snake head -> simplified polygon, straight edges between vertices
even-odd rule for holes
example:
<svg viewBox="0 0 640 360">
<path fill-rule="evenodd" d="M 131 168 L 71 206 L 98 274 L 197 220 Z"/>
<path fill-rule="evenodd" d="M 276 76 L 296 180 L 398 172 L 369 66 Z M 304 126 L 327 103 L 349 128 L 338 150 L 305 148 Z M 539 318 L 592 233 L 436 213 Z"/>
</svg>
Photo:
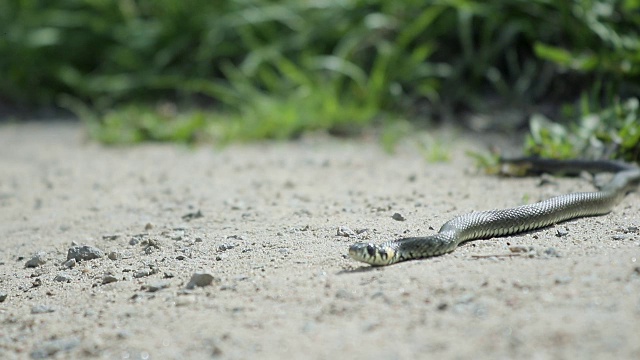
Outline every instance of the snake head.
<svg viewBox="0 0 640 360">
<path fill-rule="evenodd" d="M 392 248 L 375 245 L 371 243 L 357 243 L 350 246 L 349 251 L 349 255 L 355 260 L 377 266 L 388 265 L 396 261 L 394 259 L 395 252 Z"/>
</svg>

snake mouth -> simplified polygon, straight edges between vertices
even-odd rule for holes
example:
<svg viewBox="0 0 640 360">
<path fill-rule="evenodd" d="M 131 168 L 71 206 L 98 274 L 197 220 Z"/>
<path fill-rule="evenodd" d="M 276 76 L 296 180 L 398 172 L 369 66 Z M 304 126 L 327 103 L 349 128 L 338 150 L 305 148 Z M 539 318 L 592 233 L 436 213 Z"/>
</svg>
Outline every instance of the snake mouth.
<svg viewBox="0 0 640 360">
<path fill-rule="evenodd" d="M 368 262 L 372 259 L 376 258 L 378 252 L 375 245 L 371 243 L 357 243 L 349 246 L 349 254 L 353 259 L 361 261 Z"/>
</svg>

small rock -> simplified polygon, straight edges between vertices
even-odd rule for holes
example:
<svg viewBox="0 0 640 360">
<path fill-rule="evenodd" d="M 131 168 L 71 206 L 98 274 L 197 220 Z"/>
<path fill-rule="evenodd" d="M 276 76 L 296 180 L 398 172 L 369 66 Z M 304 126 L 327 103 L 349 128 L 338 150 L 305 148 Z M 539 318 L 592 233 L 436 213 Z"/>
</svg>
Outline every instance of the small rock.
<svg viewBox="0 0 640 360">
<path fill-rule="evenodd" d="M 106 235 L 103 235 L 102 238 L 104 240 L 112 240 L 110 241 L 117 240 L 119 236 L 120 235 L 115 234 L 110 234 Z"/>
<path fill-rule="evenodd" d="M 627 238 L 627 236 L 623 234 L 615 234 L 617 235 L 613 235 L 612 238 L 614 240 L 623 240 Z"/>
<path fill-rule="evenodd" d="M 145 230 L 149 230 L 153 229 L 154 225 L 151 223 L 147 223 L 144 228 Z"/>
<path fill-rule="evenodd" d="M 72 279 L 71 276 L 63 272 L 57 274 L 53 280 L 57 282 L 71 282 Z"/>
<path fill-rule="evenodd" d="M 234 244 L 226 243 L 218 246 L 218 251 L 222 252 L 223 251 L 229 250 L 234 248 L 235 246 Z"/>
<path fill-rule="evenodd" d="M 182 220 L 187 221 L 194 220 L 192 219 L 202 218 L 203 216 L 202 212 L 199 210 L 195 211 L 197 212 L 188 213 L 182 216 Z"/>
<path fill-rule="evenodd" d="M 133 276 L 136 278 L 140 278 L 149 276 L 156 273 L 156 270 L 146 268 L 148 269 L 142 269 L 136 272 Z"/>
<path fill-rule="evenodd" d="M 32 256 L 25 264 L 25 267 L 30 268 L 34 268 L 42 265 L 46 263 L 46 253 L 44 252 L 38 252 Z"/>
<path fill-rule="evenodd" d="M 556 236 L 559 237 L 563 237 L 569 234 L 568 230 L 565 228 L 557 228 L 556 231 Z"/>
<path fill-rule="evenodd" d="M 33 306 L 31 310 L 31 314 L 35 314 L 50 313 L 54 312 L 56 310 L 54 308 L 46 305 L 35 305 L 37 306 Z"/>
<path fill-rule="evenodd" d="M 150 283 L 143 286 L 144 289 L 149 292 L 155 292 L 169 287 L 171 283 L 165 282 L 156 282 L 154 283 Z"/>
<path fill-rule="evenodd" d="M 107 257 L 111 260 L 116 260 L 120 259 L 120 255 L 119 253 L 115 251 L 112 251 L 108 253 Z"/>
<path fill-rule="evenodd" d="M 510 246 L 509 249 L 512 253 L 525 253 L 530 251 L 529 247 L 522 245 L 512 245 L 514 246 Z"/>
<path fill-rule="evenodd" d="M 74 246 L 70 248 L 69 247 L 67 259 L 75 259 L 76 261 L 89 260 L 100 258 L 104 256 L 104 252 L 97 248 L 86 245 L 81 246 Z"/>
<path fill-rule="evenodd" d="M 119 281 L 118 280 L 118 278 L 111 274 L 105 274 L 102 278 L 102 282 L 103 284 L 107 284 L 111 283 Z"/>
<path fill-rule="evenodd" d="M 196 287 L 202 287 L 210 285 L 213 282 L 214 278 L 211 274 L 205 273 L 194 273 L 186 286 L 187 289 L 193 289 Z"/>
<path fill-rule="evenodd" d="M 339 227 L 338 227 L 336 235 L 338 236 L 347 237 L 357 237 L 357 236 L 356 232 L 345 226 L 341 226 Z"/>
<path fill-rule="evenodd" d="M 406 219 L 403 215 L 397 212 L 392 215 L 392 219 L 396 220 L 397 221 L 405 221 Z"/>
<path fill-rule="evenodd" d="M 63 267 L 67 269 L 70 269 L 76 266 L 77 263 L 76 259 L 72 259 L 74 258 L 67 260 L 64 264 L 63 262 Z"/>
<path fill-rule="evenodd" d="M 6 292 L 0 292 L 0 303 L 5 301 L 7 299 L 8 295 Z"/>
<path fill-rule="evenodd" d="M 76 347 L 76 346 L 80 344 L 80 340 L 75 337 L 65 339 L 61 339 L 53 340 L 45 342 L 39 347 L 34 350 L 30 354 L 31 359 L 43 359 L 48 358 L 53 356 L 59 352 L 64 351 L 69 351 Z"/>
</svg>

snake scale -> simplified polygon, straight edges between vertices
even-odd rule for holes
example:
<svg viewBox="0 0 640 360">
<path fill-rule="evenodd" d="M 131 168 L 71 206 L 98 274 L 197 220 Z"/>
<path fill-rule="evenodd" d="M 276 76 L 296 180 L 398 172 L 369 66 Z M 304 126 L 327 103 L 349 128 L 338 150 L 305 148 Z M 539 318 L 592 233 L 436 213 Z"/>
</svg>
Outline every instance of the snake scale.
<svg viewBox="0 0 640 360">
<path fill-rule="evenodd" d="M 545 227 L 574 218 L 607 214 L 629 192 L 634 190 L 640 181 L 640 168 L 626 163 L 611 161 L 568 160 L 568 161 L 522 158 L 501 161 L 527 169 L 528 173 L 559 172 L 566 174 L 577 174 L 584 170 L 591 173 L 608 172 L 614 173 L 614 177 L 597 191 L 572 193 L 561 195 L 536 203 L 505 209 L 475 212 L 455 217 L 444 224 L 436 235 L 421 237 L 410 237 L 388 241 L 378 245 L 367 243 L 356 243 L 349 248 L 349 254 L 353 259 L 376 266 L 388 265 L 403 261 L 437 256 L 452 252 L 460 244 L 467 241 L 509 235 Z"/>
</svg>

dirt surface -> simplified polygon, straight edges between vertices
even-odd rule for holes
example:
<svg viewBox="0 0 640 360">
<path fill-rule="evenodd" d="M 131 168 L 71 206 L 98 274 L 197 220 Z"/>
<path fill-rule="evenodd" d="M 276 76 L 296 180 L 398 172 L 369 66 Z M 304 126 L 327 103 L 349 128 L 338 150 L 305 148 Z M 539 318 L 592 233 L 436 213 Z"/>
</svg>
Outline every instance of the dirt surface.
<svg viewBox="0 0 640 360">
<path fill-rule="evenodd" d="M 429 164 L 414 146 L 402 146 L 396 155 L 386 155 L 374 141 L 311 138 L 289 143 L 242 145 L 221 149 L 151 144 L 128 148 L 106 148 L 86 140 L 79 125 L 69 124 L 0 125 L 0 359 L 51 358 L 159 359 L 214 358 L 413 359 L 417 358 L 566 359 L 640 359 L 640 196 L 632 193 L 607 216 L 575 220 L 528 234 L 467 243 L 449 255 L 382 268 L 365 267 L 346 256 L 347 246 L 356 241 L 379 242 L 396 237 L 433 234 L 448 218 L 471 211 L 514 206 L 567 192 L 593 189 L 585 178 L 505 179 L 476 173 L 465 150 L 485 148 L 485 141 L 444 133 L 440 135 L 453 155 L 449 163 Z M 69 249 L 86 245 L 84 256 L 99 258 L 68 261 Z M 406 220 L 393 219 L 396 212 Z"/>
</svg>

